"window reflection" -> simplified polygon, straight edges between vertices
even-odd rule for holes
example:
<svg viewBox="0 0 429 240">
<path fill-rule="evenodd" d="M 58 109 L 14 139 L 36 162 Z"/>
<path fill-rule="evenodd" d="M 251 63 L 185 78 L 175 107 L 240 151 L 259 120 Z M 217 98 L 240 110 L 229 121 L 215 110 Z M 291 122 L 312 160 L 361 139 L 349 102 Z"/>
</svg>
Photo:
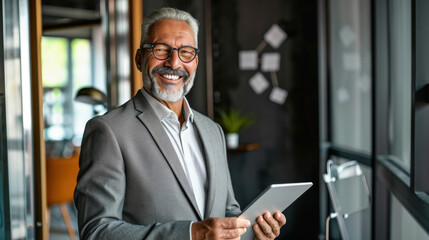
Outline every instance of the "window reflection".
<svg viewBox="0 0 429 240">
<path fill-rule="evenodd" d="M 392 199 L 391 206 L 390 229 L 391 234 L 390 235 L 392 240 L 429 240 L 429 236 L 422 227 L 411 215 L 401 204 L 396 197 L 392 193 L 391 198 Z"/>
<path fill-rule="evenodd" d="M 93 108 L 88 105 L 76 102 L 73 100 L 76 93 L 80 88 L 93 85 L 91 66 L 91 43 L 89 39 L 54 37 L 42 37 L 42 79 L 44 91 L 44 102 L 45 138 L 47 142 L 47 154 L 57 156 L 66 154 L 63 150 L 55 149 L 58 144 L 50 143 L 57 141 L 70 142 L 79 147 L 82 138 L 84 126 L 87 120 L 93 116 Z M 66 143 L 66 146 L 70 145 Z"/>
<path fill-rule="evenodd" d="M 410 168 L 411 146 L 411 95 L 412 91 L 411 66 L 411 12 L 411 1 L 394 0 L 389 2 L 389 56 L 389 81 L 390 85 L 389 110 L 389 153 L 393 160 L 409 172 Z"/>
<path fill-rule="evenodd" d="M 31 193 L 33 192 L 32 186 L 28 180 L 32 179 L 32 171 L 25 171 L 30 168 L 33 160 L 29 156 L 31 153 L 31 149 L 25 148 L 31 145 L 30 138 L 31 132 L 28 131 L 28 116 L 23 109 L 23 105 L 28 103 L 25 98 L 26 93 L 23 86 L 30 85 L 28 76 L 27 59 L 21 55 L 27 53 L 26 44 L 28 44 L 28 39 L 26 35 L 21 35 L 29 27 L 25 23 L 29 21 L 26 17 L 20 18 L 20 11 L 24 12 L 28 9 L 20 1 L 2 1 L 2 49 L 3 57 L 0 61 L 1 66 L 0 86 L 0 120 L 2 141 L 0 141 L 0 151 L 2 170 L 0 174 L 0 239 L 25 239 L 32 238 L 34 231 L 34 216 L 32 211 L 33 205 Z"/>
<path fill-rule="evenodd" d="M 330 57 L 329 61 L 330 73 L 330 112 L 332 121 L 331 125 L 332 129 L 332 142 L 336 145 L 343 148 L 359 152 L 371 153 L 371 56 L 370 1 L 366 0 L 361 1 L 347 0 L 329 0 L 329 45 Z"/>
<path fill-rule="evenodd" d="M 340 202 L 347 203 L 341 206 L 343 211 L 347 212 L 347 209 L 360 209 L 360 211 L 348 211 L 351 213 L 344 221 L 350 239 L 371 239 L 371 207 L 363 207 L 369 204 L 365 190 L 363 189 L 363 185 L 358 184 L 357 183 L 349 180 L 339 184 L 337 183 L 342 181 L 337 181 L 336 189 L 337 189 L 339 197 L 347 200 Z M 362 164 L 359 164 L 361 170 L 367 181 L 370 193 L 374 192 L 371 190 L 372 183 L 372 172 L 371 168 Z M 331 235 L 332 239 L 339 239 L 341 238 L 338 227 L 338 224 L 331 224 L 332 230 Z M 340 157 L 332 156 L 331 157 L 335 164 L 340 165 L 352 161 L 352 160 Z M 353 192 L 349 189 L 352 185 Z"/>
</svg>

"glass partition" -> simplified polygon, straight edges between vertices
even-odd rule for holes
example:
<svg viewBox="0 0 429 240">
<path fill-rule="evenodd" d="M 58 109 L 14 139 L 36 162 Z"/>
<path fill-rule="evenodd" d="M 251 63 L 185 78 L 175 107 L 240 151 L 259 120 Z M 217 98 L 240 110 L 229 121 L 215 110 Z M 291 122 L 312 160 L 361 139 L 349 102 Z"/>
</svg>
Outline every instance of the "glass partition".
<svg viewBox="0 0 429 240">
<path fill-rule="evenodd" d="M 392 0 L 388 2 L 389 21 L 388 25 L 389 53 L 389 78 L 390 82 L 389 91 L 389 129 L 388 133 L 389 139 L 389 154 L 391 158 L 408 172 L 410 171 L 411 147 L 411 106 L 412 94 L 411 54 L 412 50 L 411 41 L 411 31 L 412 27 L 411 22 L 411 1 Z"/>
<path fill-rule="evenodd" d="M 429 240 L 429 235 L 419 224 L 403 206 L 393 194 L 391 194 L 391 209 L 390 226 L 390 230 L 391 240 Z"/>
<path fill-rule="evenodd" d="M 351 0 L 330 0 L 328 5 L 329 17 L 329 50 L 330 57 L 329 61 L 330 75 L 330 114 L 332 121 L 330 125 L 332 130 L 332 141 L 335 145 L 355 151 L 367 153 L 371 153 L 371 27 L 371 21 L 370 0 L 357 1 Z"/>
<path fill-rule="evenodd" d="M 1 156 L 0 184 L 1 188 L 0 211 L 0 239 L 34 239 L 34 211 L 33 188 L 32 184 L 33 180 L 31 129 L 31 116 L 30 101 L 29 52 L 28 23 L 28 3 L 24 1 L 4 0 L 2 4 L 2 40 L 1 50 L 2 54 L 0 78 L 1 114 L 1 135 L 2 139 L 0 148 Z"/>
<path fill-rule="evenodd" d="M 371 239 L 371 197 L 372 172 L 370 168 L 351 160 L 339 157 L 331 156 L 331 160 L 328 161 L 327 170 L 327 174 L 324 175 L 324 179 L 329 191 L 329 194 L 333 208 L 330 215 L 333 220 L 327 227 L 327 238 L 332 239 Z"/>
</svg>

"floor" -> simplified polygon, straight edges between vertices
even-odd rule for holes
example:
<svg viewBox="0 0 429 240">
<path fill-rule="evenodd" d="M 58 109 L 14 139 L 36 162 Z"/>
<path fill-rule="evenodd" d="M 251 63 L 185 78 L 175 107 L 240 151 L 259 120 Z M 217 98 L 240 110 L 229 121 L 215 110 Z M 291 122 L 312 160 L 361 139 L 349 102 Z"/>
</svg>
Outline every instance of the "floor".
<svg viewBox="0 0 429 240">
<path fill-rule="evenodd" d="M 50 225 L 49 239 L 52 240 L 69 240 L 70 238 L 68 234 L 66 226 L 62 217 L 62 215 L 59 206 L 55 205 L 54 205 L 50 207 L 51 212 Z M 69 204 L 68 207 L 69 214 L 73 225 L 73 227 L 75 230 L 76 239 L 79 239 L 78 235 L 77 218 L 76 209 L 73 204 Z"/>
</svg>

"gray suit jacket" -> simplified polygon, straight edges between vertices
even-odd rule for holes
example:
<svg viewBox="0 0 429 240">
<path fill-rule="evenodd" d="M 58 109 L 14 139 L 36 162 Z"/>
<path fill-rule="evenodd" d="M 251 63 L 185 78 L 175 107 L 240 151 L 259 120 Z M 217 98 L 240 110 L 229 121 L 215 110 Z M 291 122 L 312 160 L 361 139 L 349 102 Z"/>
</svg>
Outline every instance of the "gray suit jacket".
<svg viewBox="0 0 429 240">
<path fill-rule="evenodd" d="M 202 221 L 193 193 L 174 149 L 160 122 L 142 93 L 138 92 L 135 97 L 120 107 L 104 115 L 93 118 L 86 125 L 80 156 L 80 169 L 74 196 L 75 204 L 78 210 L 78 220 L 81 239 L 190 239 L 189 230 L 191 221 Z M 202 115 L 194 111 L 194 122 L 201 138 L 205 154 L 209 185 L 206 206 L 206 217 L 216 217 L 235 216 L 240 213 L 240 208 L 234 197 L 226 157 L 225 145 L 223 133 L 219 125 Z"/>
</svg>

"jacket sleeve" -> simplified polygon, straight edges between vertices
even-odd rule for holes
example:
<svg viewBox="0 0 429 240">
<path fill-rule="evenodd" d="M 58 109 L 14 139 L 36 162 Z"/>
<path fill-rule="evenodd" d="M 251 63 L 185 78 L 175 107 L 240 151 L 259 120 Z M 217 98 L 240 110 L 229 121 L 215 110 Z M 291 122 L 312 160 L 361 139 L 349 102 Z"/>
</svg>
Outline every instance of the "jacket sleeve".
<svg viewBox="0 0 429 240">
<path fill-rule="evenodd" d="M 228 167 L 225 138 L 223 131 L 219 124 L 217 124 L 219 130 L 221 135 L 223 148 L 224 150 L 224 154 L 223 152 L 225 163 L 226 168 L 225 171 L 227 176 L 228 188 L 227 205 L 226 203 L 225 216 L 228 217 L 235 217 L 239 215 L 240 215 L 241 211 L 240 206 L 236 200 L 235 197 L 232 185 L 229 168 Z"/>
<path fill-rule="evenodd" d="M 141 239 L 190 239 L 190 230 L 191 221 L 175 221 L 164 223 L 155 223 L 148 225 L 139 225 L 131 224 L 122 220 L 122 215 L 126 185 L 124 161 L 122 156 L 120 147 L 114 133 L 109 125 L 100 117 L 96 117 L 88 122 L 85 129 L 79 162 L 80 169 L 74 194 L 74 199 L 76 207 L 78 211 L 78 221 L 80 236 L 81 239 Z"/>
</svg>

